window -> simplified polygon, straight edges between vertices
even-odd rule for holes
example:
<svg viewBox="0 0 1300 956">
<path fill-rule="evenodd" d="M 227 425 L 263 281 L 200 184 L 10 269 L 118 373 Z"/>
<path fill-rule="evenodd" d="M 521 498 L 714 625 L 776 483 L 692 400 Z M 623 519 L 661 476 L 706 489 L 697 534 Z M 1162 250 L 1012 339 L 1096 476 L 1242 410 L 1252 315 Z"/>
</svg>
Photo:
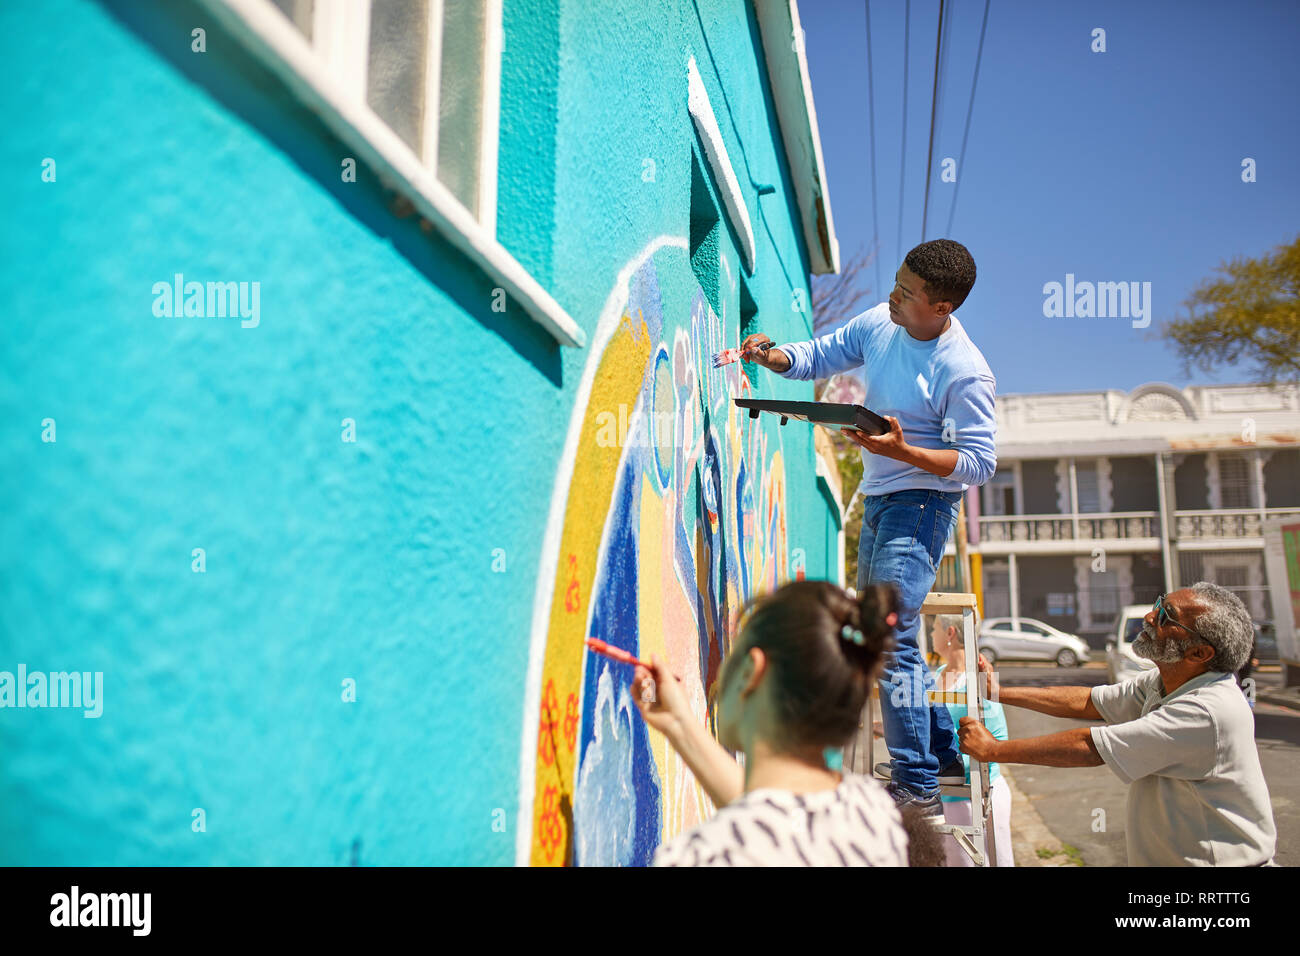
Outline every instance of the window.
<svg viewBox="0 0 1300 956">
<path fill-rule="evenodd" d="M 430 55 L 428 3 L 418 0 L 371 0 L 367 69 L 367 103 L 418 155 L 423 152 L 422 133 L 425 118 L 425 72 Z"/>
<path fill-rule="evenodd" d="M 1011 631 L 1011 622 L 1001 621 L 991 625 L 990 630 L 1000 631 L 1004 631 L 1008 632 Z"/>
<path fill-rule="evenodd" d="M 414 157 L 481 224 L 495 232 L 496 153 L 501 37 L 501 0 L 221 0 L 230 7 L 269 7 L 290 21 L 309 48 L 309 53 L 353 106 L 362 104 L 397 136 Z"/>
<path fill-rule="evenodd" d="M 436 168 L 439 179 L 474 213 L 477 209 L 483 134 L 483 62 L 486 26 L 484 4 L 478 0 L 444 0 L 445 12 L 442 35 L 440 90 Z"/>
<path fill-rule="evenodd" d="M 318 115 L 344 145 L 342 176 L 362 162 L 411 205 L 445 238 L 562 345 L 583 347 L 587 336 L 575 321 L 496 238 L 500 81 L 503 44 L 502 0 L 201 0 L 226 29 L 274 74 L 300 103 Z"/>
<path fill-rule="evenodd" d="M 1081 514 L 1088 513 L 1094 514 L 1100 512 L 1100 486 L 1097 463 L 1094 459 L 1076 461 L 1077 512 Z"/>
<path fill-rule="evenodd" d="M 1004 516 L 1016 514 L 1015 497 L 1015 471 L 1011 468 L 999 468 L 985 487 L 984 499 L 985 513 L 992 516 Z"/>
<path fill-rule="evenodd" d="M 1021 623 L 1021 631 L 1025 633 L 1037 636 L 1046 636 L 1046 631 L 1036 625 L 1023 621 Z"/>
<path fill-rule="evenodd" d="M 1075 595 L 1071 592 L 1048 592 L 1046 602 L 1048 616 L 1070 616 L 1075 614 Z"/>
<path fill-rule="evenodd" d="M 1220 506 L 1224 509 L 1246 509 L 1255 507 L 1254 496 L 1254 478 L 1250 460 L 1246 456 L 1238 454 L 1219 454 L 1218 465 L 1220 488 Z"/>
</svg>

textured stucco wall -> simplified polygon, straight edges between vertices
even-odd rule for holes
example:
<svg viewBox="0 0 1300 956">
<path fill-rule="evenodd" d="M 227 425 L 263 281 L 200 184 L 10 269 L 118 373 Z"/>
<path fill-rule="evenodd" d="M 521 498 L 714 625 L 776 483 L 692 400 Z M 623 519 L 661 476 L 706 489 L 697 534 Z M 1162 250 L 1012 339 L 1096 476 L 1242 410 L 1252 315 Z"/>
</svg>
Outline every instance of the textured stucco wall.
<svg viewBox="0 0 1300 956">
<path fill-rule="evenodd" d="M 338 178 L 345 148 L 193 4 L 51 2 L 0 10 L 0 43 L 10 78 L 0 94 L 10 125 L 0 146 L 0 199 L 7 211 L 0 282 L 7 307 L 0 386 L 0 480 L 9 506 L 0 518 L 0 669 L 103 671 L 104 716 L 92 720 L 70 710 L 0 709 L 0 863 L 512 863 L 535 821 L 515 819 L 529 795 L 519 759 L 537 730 L 542 687 L 529 679 L 538 644 L 539 571 L 584 371 L 609 353 L 559 347 L 512 304 L 504 315 L 491 311 L 491 283 L 448 245 L 389 210 L 390 197 L 363 166 L 355 185 Z M 807 273 L 750 12 L 740 0 L 663 13 L 642 2 L 609 2 L 597 18 L 580 2 L 506 0 L 498 237 L 593 337 L 603 313 L 627 307 L 618 279 L 652 262 L 663 310 L 660 339 L 706 351 L 688 255 L 671 242 L 645 255 L 658 238 L 687 238 L 692 130 L 686 110 L 686 57 L 697 57 L 756 225 L 758 327 L 778 340 L 808 335 L 790 300 Z M 804 548 L 808 577 L 825 577 L 829 511 L 815 484 L 810 431 L 764 420 L 756 428 L 784 463 L 786 552 Z M 152 287 L 180 272 L 189 280 L 260 282 L 260 322 L 154 316 Z M 739 256 L 724 229 L 720 312 L 708 334 L 737 336 Z M 582 498 L 592 473 L 576 473 L 567 494 L 601 526 L 612 500 Z M 764 396 L 808 397 L 807 384 L 764 383 Z M 192 26 L 208 26 L 208 53 L 190 52 Z M 777 580 L 792 576 L 786 553 L 771 555 Z M 192 548 L 206 549 L 206 573 L 191 571 Z M 43 158 L 57 161 L 57 181 L 41 182 Z M 343 418 L 356 420 L 356 443 L 341 441 Z M 56 420 L 57 442 L 40 441 L 45 418 Z M 356 703 L 340 700 L 346 678 L 356 680 Z M 193 809 L 206 811 L 206 832 L 192 831 Z M 749 179 L 778 186 L 760 200 Z"/>
</svg>

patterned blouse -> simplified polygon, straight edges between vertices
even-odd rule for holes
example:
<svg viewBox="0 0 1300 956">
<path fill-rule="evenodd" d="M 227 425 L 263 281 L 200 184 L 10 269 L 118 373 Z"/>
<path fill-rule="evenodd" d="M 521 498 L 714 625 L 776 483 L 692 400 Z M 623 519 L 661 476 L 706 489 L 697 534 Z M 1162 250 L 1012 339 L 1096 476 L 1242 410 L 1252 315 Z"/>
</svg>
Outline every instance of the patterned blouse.
<svg viewBox="0 0 1300 956">
<path fill-rule="evenodd" d="M 750 791 L 719 810 L 712 819 L 668 841 L 657 850 L 652 863 L 656 866 L 907 866 L 907 837 L 894 801 L 876 781 L 863 775 L 846 774 L 835 789 L 799 794 L 767 788 Z"/>
</svg>

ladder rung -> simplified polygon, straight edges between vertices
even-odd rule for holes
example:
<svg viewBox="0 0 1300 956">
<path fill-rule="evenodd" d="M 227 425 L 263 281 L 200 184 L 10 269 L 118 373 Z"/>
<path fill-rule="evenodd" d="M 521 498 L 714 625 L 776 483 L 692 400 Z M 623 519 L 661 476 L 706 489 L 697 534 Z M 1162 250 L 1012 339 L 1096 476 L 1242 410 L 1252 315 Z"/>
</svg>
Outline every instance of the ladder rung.
<svg viewBox="0 0 1300 956">
<path fill-rule="evenodd" d="M 929 614 L 961 613 L 965 608 L 975 609 L 977 605 L 975 595 L 970 593 L 931 592 L 926 597 L 919 613 Z"/>
<path fill-rule="evenodd" d="M 936 703 L 965 705 L 967 702 L 967 691 L 963 690 L 958 691 L 954 690 L 936 691 L 927 691 L 927 698 L 932 703 Z"/>
<path fill-rule="evenodd" d="M 952 690 L 941 691 L 940 690 L 927 691 L 927 700 L 933 704 L 941 703 L 963 705 L 967 704 L 967 692 L 963 690 L 956 691 Z M 873 683 L 871 693 L 871 700 L 879 700 L 878 684 Z"/>
<path fill-rule="evenodd" d="M 950 824 L 945 822 L 934 824 L 937 826 L 943 826 L 948 832 L 956 831 L 960 831 L 968 833 L 977 833 L 985 828 L 974 824 L 960 825 L 962 824 Z"/>
</svg>

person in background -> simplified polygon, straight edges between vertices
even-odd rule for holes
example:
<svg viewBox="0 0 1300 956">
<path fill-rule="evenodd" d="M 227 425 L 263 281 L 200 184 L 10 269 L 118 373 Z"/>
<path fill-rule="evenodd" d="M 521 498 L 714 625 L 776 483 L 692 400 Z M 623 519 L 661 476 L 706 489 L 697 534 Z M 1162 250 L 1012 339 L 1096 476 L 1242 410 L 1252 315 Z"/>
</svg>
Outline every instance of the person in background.
<svg viewBox="0 0 1300 956">
<path fill-rule="evenodd" d="M 650 668 L 636 667 L 632 693 L 647 724 L 664 734 L 719 810 L 713 818 L 659 846 L 653 861 L 654 866 L 908 866 L 909 840 L 902 815 L 882 786 L 868 777 L 828 769 L 826 749 L 841 747 L 858 725 L 868 686 L 892 639 L 897 597 L 890 586 L 870 586 L 856 599 L 829 581 L 795 581 L 748 603 L 739 615 L 739 631 L 717 679 L 717 741 L 691 710 L 674 677 L 652 656 Z M 918 813 L 914 819 L 932 834 L 932 827 Z M 729 751 L 744 754 L 742 767 Z M 917 847 L 936 847 L 922 838 Z"/>
<path fill-rule="evenodd" d="M 966 689 L 966 658 L 962 634 L 963 619 L 958 614 L 935 615 L 930 637 L 933 650 L 943 661 L 935 671 L 937 689 L 964 693 Z M 992 806 L 995 866 L 1014 866 L 1010 827 L 1011 797 L 1009 788 L 997 764 L 992 762 L 988 766 Z M 958 796 L 942 795 L 944 818 L 947 823 L 968 826 L 972 823 L 972 800 Z M 996 740 L 1005 741 L 1009 736 L 1005 713 L 1000 703 L 985 698 L 983 706 L 984 725 Z M 946 857 L 948 866 L 974 866 L 974 861 L 957 844 L 955 838 L 949 837 L 946 842 Z M 968 714 L 965 702 L 946 704 L 955 725 L 960 725 L 961 718 Z M 970 784 L 970 758 L 963 754 L 966 786 Z"/>
</svg>

